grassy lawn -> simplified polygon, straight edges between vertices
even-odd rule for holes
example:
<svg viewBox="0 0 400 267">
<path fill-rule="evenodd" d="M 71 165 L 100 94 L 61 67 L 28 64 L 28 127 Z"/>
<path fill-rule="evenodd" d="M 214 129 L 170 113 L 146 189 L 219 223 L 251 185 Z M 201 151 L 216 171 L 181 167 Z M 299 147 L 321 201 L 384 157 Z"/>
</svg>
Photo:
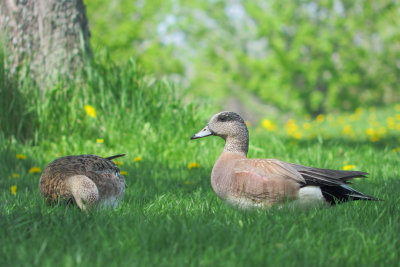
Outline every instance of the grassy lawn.
<svg viewBox="0 0 400 267">
<path fill-rule="evenodd" d="M 210 175 L 213 164 L 223 149 L 223 140 L 213 137 L 190 142 L 189 137 L 202 128 L 215 111 L 211 107 L 182 104 L 171 85 L 143 78 L 137 71 L 134 62 L 122 67 L 93 66 L 86 71 L 81 80 L 61 82 L 44 97 L 29 90 L 29 81 L 14 83 L 3 78 L 3 83 L 19 90 L 20 94 L 11 108 L 5 109 L 0 140 L 0 216 L 0 266 L 38 265 L 43 266 L 155 266 L 189 265 L 226 266 L 274 265 L 278 266 L 355 265 L 397 265 L 400 259 L 400 194 L 399 145 L 400 110 L 398 106 L 371 110 L 359 110 L 352 114 L 340 114 L 312 119 L 295 118 L 291 121 L 270 118 L 259 125 L 250 125 L 250 146 L 249 157 L 275 158 L 317 167 L 341 169 L 345 167 L 370 172 L 369 178 L 355 181 L 353 187 L 365 193 L 385 200 L 380 202 L 353 202 L 329 208 L 299 211 L 288 208 L 273 208 L 267 211 L 239 211 L 228 206 L 218 199 L 210 186 Z M 94 154 L 109 156 L 119 153 L 128 153 L 117 162 L 125 173 L 128 186 L 124 200 L 116 210 L 101 210 L 85 213 L 72 206 L 47 206 L 38 194 L 38 181 L 41 174 L 31 167 L 43 168 L 57 157 L 73 154 Z M 90 105 L 97 111 L 94 117 L 85 113 L 85 105 Z M 199 164 L 189 170 L 188 165 L 194 162 Z"/>
</svg>

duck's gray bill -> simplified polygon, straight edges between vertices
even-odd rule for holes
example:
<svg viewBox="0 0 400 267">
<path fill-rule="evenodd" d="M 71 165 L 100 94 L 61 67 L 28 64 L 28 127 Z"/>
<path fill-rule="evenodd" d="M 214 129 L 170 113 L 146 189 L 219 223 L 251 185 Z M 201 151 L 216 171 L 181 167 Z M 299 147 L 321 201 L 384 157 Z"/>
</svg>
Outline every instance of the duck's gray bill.
<svg viewBox="0 0 400 267">
<path fill-rule="evenodd" d="M 209 128 L 207 125 L 206 127 L 202 129 L 202 130 L 191 137 L 191 140 L 200 138 L 209 136 L 213 134 L 209 129 Z"/>
</svg>

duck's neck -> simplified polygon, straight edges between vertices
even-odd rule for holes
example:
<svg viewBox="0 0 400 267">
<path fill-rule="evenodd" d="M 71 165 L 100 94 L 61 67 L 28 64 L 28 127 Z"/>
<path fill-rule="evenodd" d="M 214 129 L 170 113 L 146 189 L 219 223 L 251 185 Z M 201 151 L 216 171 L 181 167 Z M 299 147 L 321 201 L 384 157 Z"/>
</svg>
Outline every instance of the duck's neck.
<svg viewBox="0 0 400 267">
<path fill-rule="evenodd" d="M 225 142 L 224 152 L 231 152 L 235 153 L 244 154 L 246 157 L 248 152 L 249 138 L 247 128 L 245 132 L 244 130 L 241 134 L 234 136 L 229 136 L 225 138 Z"/>
</svg>

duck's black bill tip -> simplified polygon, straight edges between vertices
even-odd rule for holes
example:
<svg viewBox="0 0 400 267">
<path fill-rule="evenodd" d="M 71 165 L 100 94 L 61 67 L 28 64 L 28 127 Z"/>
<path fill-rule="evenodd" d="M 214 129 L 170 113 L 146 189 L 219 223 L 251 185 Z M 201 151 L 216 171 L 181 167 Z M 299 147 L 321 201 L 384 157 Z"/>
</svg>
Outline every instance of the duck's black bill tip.
<svg viewBox="0 0 400 267">
<path fill-rule="evenodd" d="M 190 137 L 190 140 L 192 140 L 200 138 L 201 137 L 197 137 L 196 135 L 194 135 Z"/>
</svg>

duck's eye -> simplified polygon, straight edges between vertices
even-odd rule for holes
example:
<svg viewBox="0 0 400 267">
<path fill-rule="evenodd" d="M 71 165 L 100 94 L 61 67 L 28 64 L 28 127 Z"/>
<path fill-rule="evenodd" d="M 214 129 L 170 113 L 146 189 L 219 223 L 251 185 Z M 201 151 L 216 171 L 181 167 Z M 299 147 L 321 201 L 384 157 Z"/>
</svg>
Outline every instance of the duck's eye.
<svg viewBox="0 0 400 267">
<path fill-rule="evenodd" d="M 224 122 L 228 120 L 228 117 L 224 116 L 220 116 L 219 118 L 218 116 L 218 120 L 222 122 Z"/>
</svg>

